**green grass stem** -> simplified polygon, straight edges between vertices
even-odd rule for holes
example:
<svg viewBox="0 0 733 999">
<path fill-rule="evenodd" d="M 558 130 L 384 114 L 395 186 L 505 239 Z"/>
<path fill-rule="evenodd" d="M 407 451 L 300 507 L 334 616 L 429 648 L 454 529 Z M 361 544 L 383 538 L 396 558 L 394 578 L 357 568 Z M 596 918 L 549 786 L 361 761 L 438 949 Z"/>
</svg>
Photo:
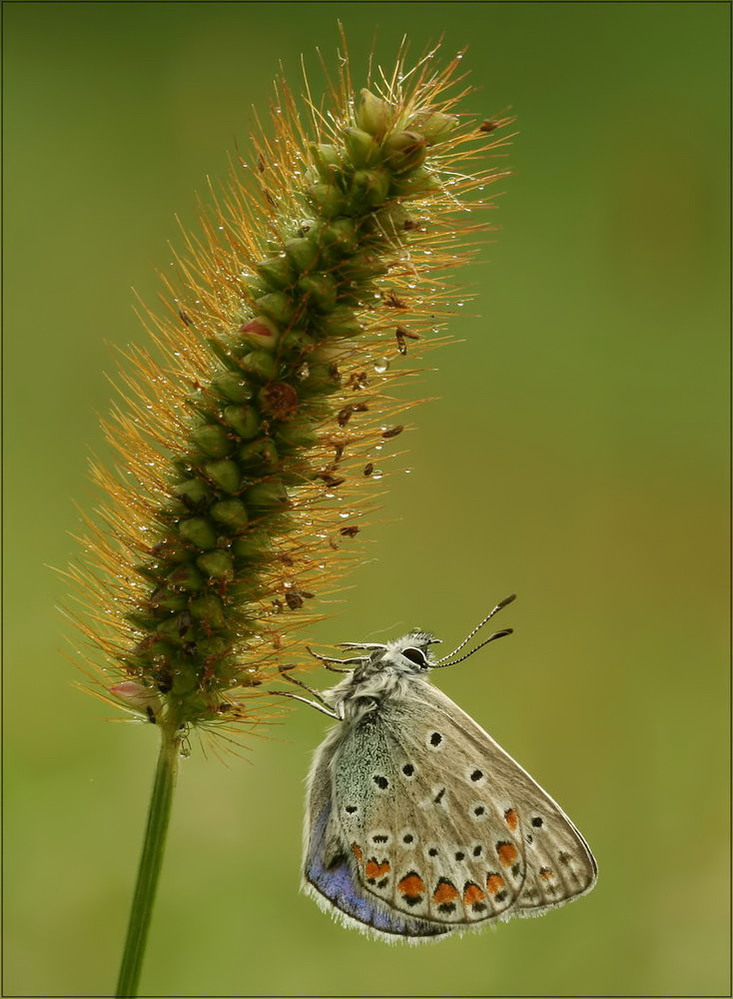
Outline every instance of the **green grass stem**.
<svg viewBox="0 0 733 999">
<path fill-rule="evenodd" d="M 138 986 L 157 887 L 164 854 L 180 751 L 180 734 L 165 726 L 161 726 L 161 745 L 149 807 L 147 823 L 116 993 L 116 997 L 137 997 Z"/>
</svg>

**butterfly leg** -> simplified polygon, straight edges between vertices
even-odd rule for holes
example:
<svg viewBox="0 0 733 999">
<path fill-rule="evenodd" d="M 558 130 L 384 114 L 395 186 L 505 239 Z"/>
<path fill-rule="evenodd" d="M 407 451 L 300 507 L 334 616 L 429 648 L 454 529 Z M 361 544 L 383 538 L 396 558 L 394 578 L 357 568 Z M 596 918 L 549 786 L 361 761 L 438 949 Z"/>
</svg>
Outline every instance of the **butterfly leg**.
<svg viewBox="0 0 733 999">
<path fill-rule="evenodd" d="M 381 643 L 359 643 L 348 642 L 344 643 L 338 643 L 338 647 L 349 649 L 380 650 L 384 650 L 388 647 Z"/>
<path fill-rule="evenodd" d="M 279 668 L 280 674 L 284 679 L 306 691 L 310 694 L 324 707 L 330 710 L 330 706 L 323 698 L 320 693 L 304 683 L 304 682 L 291 675 L 289 671 L 295 668 L 294 666 L 283 666 Z"/>
<path fill-rule="evenodd" d="M 346 659 L 339 659 L 321 655 L 313 651 L 310 647 L 306 647 L 307 651 L 315 658 L 323 663 L 329 670 L 336 672 L 351 672 L 347 669 L 341 670 L 328 665 L 329 664 L 337 664 L 340 666 L 347 666 L 350 664 L 359 664 L 368 660 L 369 656 L 354 657 Z"/>
<path fill-rule="evenodd" d="M 287 691 L 271 691 L 272 694 L 285 697 L 296 700 L 309 706 L 314 708 L 320 712 L 336 720 L 341 720 L 337 714 L 325 706 L 294 693 Z"/>
</svg>

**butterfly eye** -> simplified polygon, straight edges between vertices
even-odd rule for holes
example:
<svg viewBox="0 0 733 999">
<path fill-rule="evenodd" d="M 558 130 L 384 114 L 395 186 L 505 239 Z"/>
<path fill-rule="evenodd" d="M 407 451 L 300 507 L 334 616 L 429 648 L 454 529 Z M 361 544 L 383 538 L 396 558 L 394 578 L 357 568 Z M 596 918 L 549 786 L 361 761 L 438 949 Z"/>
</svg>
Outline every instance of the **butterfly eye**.
<svg viewBox="0 0 733 999">
<path fill-rule="evenodd" d="M 427 668 L 427 660 L 424 653 L 420 650 L 416 648 L 408 648 L 402 651 L 402 655 L 412 663 L 421 668 Z"/>
</svg>

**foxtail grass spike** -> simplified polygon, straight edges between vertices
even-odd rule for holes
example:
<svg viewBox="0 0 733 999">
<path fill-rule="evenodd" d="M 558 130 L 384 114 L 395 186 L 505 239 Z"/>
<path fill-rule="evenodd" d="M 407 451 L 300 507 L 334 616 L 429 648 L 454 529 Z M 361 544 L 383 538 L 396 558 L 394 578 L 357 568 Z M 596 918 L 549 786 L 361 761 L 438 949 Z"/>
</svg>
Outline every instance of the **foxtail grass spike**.
<svg viewBox="0 0 733 999">
<path fill-rule="evenodd" d="M 165 279 L 166 314 L 142 311 L 152 345 L 128 350 L 120 377 L 121 397 L 103 427 L 120 460 L 112 470 L 93 462 L 92 472 L 105 497 L 97 518 L 86 518 L 86 562 L 70 570 L 81 600 L 80 627 L 91 645 L 86 666 L 99 695 L 138 717 L 183 734 L 195 726 L 229 732 L 260 717 L 269 702 L 262 697 L 282 662 L 304 659 L 309 626 L 320 617 L 358 551 L 367 513 L 376 506 L 375 462 L 382 464 L 404 427 L 404 411 L 416 401 L 398 401 L 390 392 L 424 350 L 442 341 L 457 293 L 453 272 L 471 256 L 476 234 L 491 227 L 478 210 L 490 207 L 481 191 L 506 171 L 486 162 L 502 155 L 501 119 L 488 131 L 485 116 L 467 114 L 460 55 L 440 67 L 436 49 L 408 68 L 403 50 L 392 73 L 380 72 L 355 91 L 346 59 L 323 102 L 308 93 L 300 104 L 284 81 L 278 81 L 271 120 L 252 135 L 250 155 L 234 160 L 228 181 L 219 192 L 212 189 L 199 236 L 185 235 L 175 280 Z"/>
</svg>

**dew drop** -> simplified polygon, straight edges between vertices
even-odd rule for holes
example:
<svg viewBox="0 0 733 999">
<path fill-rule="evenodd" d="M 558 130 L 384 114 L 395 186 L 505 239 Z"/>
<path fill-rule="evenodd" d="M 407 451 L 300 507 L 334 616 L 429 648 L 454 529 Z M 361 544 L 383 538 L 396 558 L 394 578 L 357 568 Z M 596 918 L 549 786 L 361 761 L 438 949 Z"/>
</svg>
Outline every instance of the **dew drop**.
<svg viewBox="0 0 733 999">
<path fill-rule="evenodd" d="M 385 373 L 389 369 L 390 363 L 387 358 L 381 358 L 374 362 L 374 370 L 380 374 Z"/>
</svg>

